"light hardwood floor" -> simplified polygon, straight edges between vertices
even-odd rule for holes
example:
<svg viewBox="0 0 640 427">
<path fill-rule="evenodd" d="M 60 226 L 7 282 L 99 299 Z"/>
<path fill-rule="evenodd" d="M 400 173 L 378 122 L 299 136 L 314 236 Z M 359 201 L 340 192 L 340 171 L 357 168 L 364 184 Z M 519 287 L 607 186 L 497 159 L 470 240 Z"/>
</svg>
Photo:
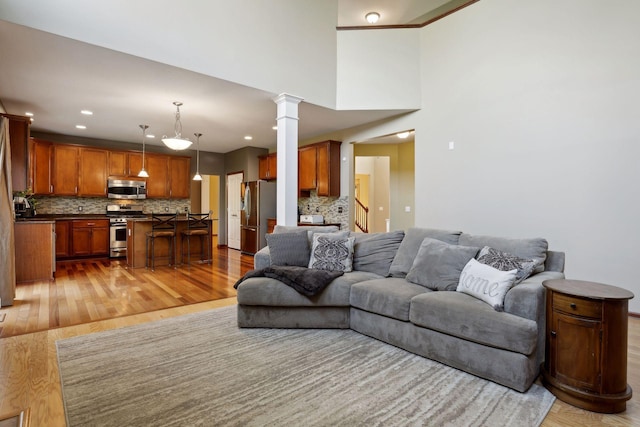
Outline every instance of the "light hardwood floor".
<svg viewBox="0 0 640 427">
<path fill-rule="evenodd" d="M 157 267 L 156 272 L 128 270 L 118 263 L 70 263 L 66 266 L 65 285 L 78 288 L 59 293 L 35 288 L 31 290 L 29 304 L 20 305 L 23 312 L 18 319 L 44 329 L 37 332 L 24 332 L 0 339 L 0 420 L 25 409 L 30 411 L 30 426 L 64 426 L 65 422 L 55 346 L 55 340 L 236 304 L 235 293 L 231 286 L 245 271 L 251 268 L 251 257 L 242 256 L 236 251 L 222 250 L 217 257 L 228 259 L 212 266 L 193 266 L 183 271 Z M 543 426 L 640 426 L 640 398 L 634 396 L 627 404 L 627 410 L 621 414 L 607 415 L 584 411 L 557 400 L 543 422 Z M 632 388 L 640 391 L 640 319 L 629 318 L 628 381 Z M 164 296 L 166 307 L 154 308 L 153 302 L 133 302 L 139 299 L 144 300 L 158 298 L 159 289 L 163 289 L 171 297 Z M 211 301 L 193 302 L 195 298 L 186 290 L 192 287 L 210 296 Z M 122 289 L 114 284 L 124 281 L 131 287 L 139 280 L 149 282 L 138 290 Z M 98 307 L 84 307 L 90 304 L 76 300 L 95 294 Z M 35 302 L 38 292 L 46 292 L 47 304 L 41 303 L 37 309 L 32 306 Z M 36 314 L 39 320 L 31 322 L 29 317 Z M 65 326 L 66 322 L 78 321 L 74 326 Z M 12 309 L 4 308 L 0 313 L 5 313 Z M 13 325 L 12 332 L 20 329 Z M 52 299 L 61 301 L 52 304 Z M 139 308 L 140 314 L 133 313 Z M 40 314 L 41 309 L 48 314 Z M 233 296 L 225 295 L 232 292 Z"/>
</svg>

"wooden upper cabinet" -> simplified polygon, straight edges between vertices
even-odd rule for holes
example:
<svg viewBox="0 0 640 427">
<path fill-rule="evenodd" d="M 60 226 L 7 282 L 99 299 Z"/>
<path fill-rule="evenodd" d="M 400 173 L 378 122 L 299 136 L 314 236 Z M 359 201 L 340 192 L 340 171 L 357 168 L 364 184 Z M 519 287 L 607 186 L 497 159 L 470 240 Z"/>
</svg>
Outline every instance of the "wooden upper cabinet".
<svg viewBox="0 0 640 427">
<path fill-rule="evenodd" d="M 277 178 L 277 153 L 272 153 L 267 155 L 261 156 L 258 157 L 259 161 L 259 179 L 268 180 L 273 180 Z"/>
<path fill-rule="evenodd" d="M 308 196 L 310 190 L 316 190 L 318 196 L 333 197 L 340 197 L 340 148 L 341 142 L 329 140 L 313 144 L 303 147 L 298 150 L 298 168 L 299 190 L 301 196 Z"/>
<path fill-rule="evenodd" d="M 317 165 L 316 174 L 317 196 L 340 197 L 340 146 L 341 142 L 337 141 L 327 141 L 317 146 Z"/>
<path fill-rule="evenodd" d="M 94 148 L 86 148 L 82 147 L 79 152 L 79 166 L 78 195 L 83 196 L 101 196 L 106 197 L 107 193 L 108 159 L 109 152 L 107 150 Z"/>
<path fill-rule="evenodd" d="M 143 157 L 141 152 L 114 151 L 94 147 L 60 144 L 34 138 L 30 141 L 30 169 L 29 174 L 31 185 L 35 194 L 48 195 L 97 197 L 107 197 L 107 181 L 109 177 L 137 177 L 143 165 Z M 189 198 L 191 189 L 190 156 L 175 156 L 152 153 L 145 153 L 144 166 L 149 175 L 147 182 L 147 198 Z"/>
<path fill-rule="evenodd" d="M 29 186 L 29 148 L 30 126 L 31 121 L 29 117 L 20 116 L 5 114 L 0 115 L 9 119 L 9 130 L 11 149 L 12 191 L 25 191 Z"/>
<path fill-rule="evenodd" d="M 53 194 L 58 195 L 67 195 L 74 196 L 78 194 L 78 160 L 79 148 L 76 146 L 60 144 L 53 144 L 52 152 L 53 156 L 52 163 L 52 172 Z"/>
<path fill-rule="evenodd" d="M 136 177 L 142 168 L 142 153 L 137 152 L 115 151 L 109 151 L 109 160 L 108 175 L 116 177 Z"/>
<path fill-rule="evenodd" d="M 190 175 L 190 158 L 184 157 L 170 157 L 169 160 L 170 182 L 170 198 L 189 198 L 191 182 Z"/>
<path fill-rule="evenodd" d="M 316 146 L 309 146 L 298 149 L 298 186 L 299 190 L 311 190 L 316 188 L 316 167 L 317 161 Z"/>
<path fill-rule="evenodd" d="M 142 169 L 143 159 L 142 153 L 132 152 L 127 153 L 127 176 L 137 176 L 141 169 Z M 145 169 L 147 169 L 146 164 L 145 165 Z"/>
<path fill-rule="evenodd" d="M 36 139 L 32 139 L 31 156 L 31 174 L 32 188 L 35 195 L 49 195 L 53 193 L 52 174 L 52 145 L 49 141 L 45 141 Z"/>
<path fill-rule="evenodd" d="M 123 151 L 110 151 L 108 158 L 108 176 L 119 176 L 123 177 L 128 175 L 127 158 L 127 153 Z"/>
<path fill-rule="evenodd" d="M 152 154 L 146 154 L 145 159 L 145 168 L 150 176 L 147 180 L 147 197 L 152 198 L 170 198 L 169 171 L 169 157 L 164 155 Z"/>
</svg>

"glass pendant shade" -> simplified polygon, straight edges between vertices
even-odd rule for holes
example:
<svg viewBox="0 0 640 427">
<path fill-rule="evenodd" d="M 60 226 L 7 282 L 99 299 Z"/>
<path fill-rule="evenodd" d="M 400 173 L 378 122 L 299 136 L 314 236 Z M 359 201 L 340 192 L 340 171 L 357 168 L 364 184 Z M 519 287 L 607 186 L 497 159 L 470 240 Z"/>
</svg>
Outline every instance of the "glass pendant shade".
<svg viewBox="0 0 640 427">
<path fill-rule="evenodd" d="M 197 159 L 196 157 L 197 163 L 197 168 L 196 173 L 193 178 L 194 181 L 202 181 L 202 177 L 199 172 L 199 139 L 202 134 L 200 133 L 193 133 L 196 137 Z"/>
<path fill-rule="evenodd" d="M 140 171 L 137 176 L 140 177 L 147 178 L 150 176 L 149 175 L 145 169 L 145 151 L 146 133 L 146 129 L 150 126 L 146 125 L 139 125 L 139 126 L 142 130 L 142 140 L 143 144 L 142 159 L 142 167 Z"/>
<path fill-rule="evenodd" d="M 191 146 L 192 142 L 188 138 L 184 138 L 181 136 L 182 128 L 180 117 L 180 112 L 179 107 L 183 104 L 180 102 L 175 102 L 173 103 L 176 107 L 176 118 L 174 126 L 175 136 L 171 137 L 163 136 L 161 141 L 169 148 L 175 150 L 182 150 L 186 149 Z"/>
</svg>

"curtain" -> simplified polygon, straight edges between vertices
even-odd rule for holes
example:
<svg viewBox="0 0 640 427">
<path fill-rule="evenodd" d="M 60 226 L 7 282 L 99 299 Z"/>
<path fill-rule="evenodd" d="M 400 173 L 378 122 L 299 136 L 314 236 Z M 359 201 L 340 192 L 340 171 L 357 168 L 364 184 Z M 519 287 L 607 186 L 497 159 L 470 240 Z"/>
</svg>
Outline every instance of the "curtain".
<svg viewBox="0 0 640 427">
<path fill-rule="evenodd" d="M 15 297 L 15 256 L 14 233 L 14 212 L 12 192 L 11 173 L 11 158 L 9 134 L 9 120 L 5 117 L 1 117 L 0 136 L 0 297 L 2 306 L 12 305 Z"/>
</svg>

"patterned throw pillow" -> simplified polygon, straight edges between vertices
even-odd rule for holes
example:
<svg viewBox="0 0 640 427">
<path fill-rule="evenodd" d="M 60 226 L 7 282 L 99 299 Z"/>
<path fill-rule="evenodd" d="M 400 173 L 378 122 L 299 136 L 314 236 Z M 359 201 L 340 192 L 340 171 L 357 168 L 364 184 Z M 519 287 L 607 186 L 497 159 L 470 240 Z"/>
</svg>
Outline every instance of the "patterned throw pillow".
<svg viewBox="0 0 640 427">
<path fill-rule="evenodd" d="M 501 271 L 493 267 L 481 263 L 474 259 L 470 259 L 460 275 L 459 283 L 456 291 L 465 293 L 471 296 L 481 300 L 492 306 L 497 311 L 503 311 L 504 301 L 506 294 L 513 285 L 516 277 L 516 269 L 508 271 Z"/>
<path fill-rule="evenodd" d="M 535 260 L 522 258 L 487 246 L 485 246 L 480 252 L 477 257 L 478 261 L 502 271 L 508 271 L 516 269 L 517 271 L 515 284 L 518 284 L 531 275 L 538 264 Z"/>
<path fill-rule="evenodd" d="M 348 237 L 342 233 L 316 233 L 313 237 L 313 243 L 308 267 L 311 268 L 326 270 L 335 270 L 347 272 L 352 271 L 354 240 L 355 242 L 355 237 Z"/>
</svg>

